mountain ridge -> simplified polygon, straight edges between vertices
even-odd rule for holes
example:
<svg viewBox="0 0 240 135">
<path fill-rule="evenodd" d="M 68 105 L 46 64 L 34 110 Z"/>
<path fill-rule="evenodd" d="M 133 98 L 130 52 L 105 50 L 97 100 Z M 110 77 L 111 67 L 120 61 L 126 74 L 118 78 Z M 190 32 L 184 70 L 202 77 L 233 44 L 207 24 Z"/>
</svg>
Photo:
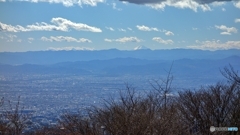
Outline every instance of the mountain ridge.
<svg viewBox="0 0 240 135">
<path fill-rule="evenodd" d="M 230 64 L 238 70 L 240 70 L 240 56 L 231 56 L 226 58 L 216 60 L 202 59 L 185 59 L 187 58 L 171 61 L 173 60 L 151 60 L 132 58 L 117 58 L 106 60 L 98 60 L 84 61 L 68 62 L 64 62 L 53 64 L 40 65 L 34 64 L 13 65 L 1 64 L 0 67 L 0 73 L 4 74 L 5 73 L 38 73 L 45 74 L 43 73 L 62 74 L 108 74 L 108 75 L 113 74 L 119 74 L 117 75 L 126 74 L 138 74 L 142 75 L 147 74 L 153 74 L 164 73 L 164 71 L 170 67 L 173 62 L 173 71 L 177 74 L 189 74 L 187 75 L 205 73 L 209 71 L 213 71 L 219 74 L 219 70 Z"/>
<path fill-rule="evenodd" d="M 184 49 L 161 50 L 140 49 L 135 51 L 131 50 L 132 51 L 126 51 L 114 49 L 109 49 L 111 50 L 105 50 L 91 51 L 85 50 L 81 51 L 77 50 L 73 51 L 45 51 L 23 52 L 4 52 L 0 53 L 0 63 L 5 64 L 15 65 L 22 64 L 38 64 L 42 65 L 49 64 L 53 64 L 63 62 L 85 61 L 96 60 L 105 60 L 117 58 L 128 58 L 128 57 L 141 59 L 152 60 L 176 60 L 185 58 L 196 59 L 221 59 L 226 58 L 233 55 L 240 56 L 240 50 L 234 49 L 228 50 L 208 51 L 204 50 Z"/>
</svg>

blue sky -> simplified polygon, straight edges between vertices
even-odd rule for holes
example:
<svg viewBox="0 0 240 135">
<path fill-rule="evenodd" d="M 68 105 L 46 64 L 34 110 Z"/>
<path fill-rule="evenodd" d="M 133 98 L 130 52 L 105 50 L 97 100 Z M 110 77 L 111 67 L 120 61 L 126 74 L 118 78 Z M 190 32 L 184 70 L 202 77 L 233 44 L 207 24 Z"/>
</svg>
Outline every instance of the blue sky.
<svg viewBox="0 0 240 135">
<path fill-rule="evenodd" d="M 224 1 L 218 2 L 214 0 L 123 0 L 0 0 L 0 52 L 17 52 L 47 50 L 69 50 L 73 49 L 80 50 L 84 49 L 97 50 L 116 48 L 122 50 L 132 50 L 138 46 L 144 46 L 151 49 L 163 49 L 186 48 L 209 50 L 236 49 L 240 49 L 240 1 Z"/>
</svg>

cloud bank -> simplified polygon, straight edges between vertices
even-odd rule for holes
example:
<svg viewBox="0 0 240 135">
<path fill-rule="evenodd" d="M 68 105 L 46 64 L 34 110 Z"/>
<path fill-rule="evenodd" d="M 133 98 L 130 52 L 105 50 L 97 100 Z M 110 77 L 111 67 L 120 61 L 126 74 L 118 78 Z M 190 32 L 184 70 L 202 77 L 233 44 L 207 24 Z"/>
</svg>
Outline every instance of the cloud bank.
<svg viewBox="0 0 240 135">
<path fill-rule="evenodd" d="M 73 29 L 79 31 L 84 31 L 97 32 L 101 32 L 103 31 L 99 28 L 87 25 L 87 24 L 80 23 L 76 23 L 69 20 L 62 18 L 58 17 L 56 18 L 52 18 L 51 23 L 53 24 L 44 23 L 46 22 L 37 23 L 30 25 L 28 25 L 25 27 L 18 25 L 14 26 L 2 23 L 1 21 L 0 24 L 0 31 L 15 32 L 19 32 L 36 31 L 66 31 L 64 32 L 71 30 L 69 29 Z"/>
<path fill-rule="evenodd" d="M 196 49 L 207 50 L 220 50 L 235 49 L 240 49 L 240 41 L 228 41 L 223 43 L 219 41 L 221 40 L 214 40 L 210 41 L 208 40 L 206 41 L 196 41 L 197 45 L 188 46 L 188 48 Z"/>
<path fill-rule="evenodd" d="M 61 41 L 71 42 L 86 43 L 91 43 L 92 41 L 88 39 L 82 38 L 77 39 L 72 37 L 64 36 L 55 36 L 57 37 L 52 36 L 49 38 L 45 37 L 41 37 L 41 40 L 44 41 L 55 42 L 53 41 L 58 42 L 63 42 Z"/>
<path fill-rule="evenodd" d="M 131 42 L 140 42 L 143 40 L 136 38 L 138 37 L 122 37 L 124 38 L 112 39 L 104 39 L 104 41 L 109 42 L 118 42 L 122 43 Z"/>
</svg>

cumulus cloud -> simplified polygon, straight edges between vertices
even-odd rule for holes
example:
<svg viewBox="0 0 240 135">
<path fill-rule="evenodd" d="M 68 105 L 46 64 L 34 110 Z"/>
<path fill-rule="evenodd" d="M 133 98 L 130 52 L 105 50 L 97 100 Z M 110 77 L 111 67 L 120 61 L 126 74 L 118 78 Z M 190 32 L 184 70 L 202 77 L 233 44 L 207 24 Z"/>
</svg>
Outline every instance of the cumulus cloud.
<svg viewBox="0 0 240 135">
<path fill-rule="evenodd" d="M 0 31 L 16 32 L 21 31 L 27 31 L 25 28 L 19 25 L 14 26 L 5 24 L 0 22 Z"/>
<path fill-rule="evenodd" d="M 118 1 L 130 2 L 128 3 L 143 4 L 149 4 L 160 3 L 168 0 L 120 0 Z M 223 3 L 223 2 L 227 1 L 225 2 L 229 1 L 233 1 L 231 0 L 190 0 L 196 2 L 200 4 L 205 4 L 214 3 L 218 3 L 222 5 Z"/>
<path fill-rule="evenodd" d="M 234 27 L 228 27 L 224 25 L 218 26 L 219 25 L 215 25 L 215 28 L 218 29 L 223 30 L 221 31 L 224 31 L 219 34 L 226 35 L 231 35 L 233 33 L 237 33 L 238 30 Z"/>
<path fill-rule="evenodd" d="M 82 38 L 77 39 L 72 37 L 64 36 L 55 36 L 57 37 L 52 36 L 49 38 L 45 37 L 41 37 L 41 40 L 45 41 L 54 42 L 52 41 L 60 42 L 64 41 L 68 42 L 72 42 L 87 43 L 91 43 L 92 41 L 88 39 Z"/>
<path fill-rule="evenodd" d="M 83 47 L 74 47 L 70 46 L 68 47 L 62 47 L 58 48 L 52 47 L 50 47 L 46 50 L 57 51 L 64 51 L 62 50 L 66 51 L 77 50 L 91 50 L 89 51 L 95 50 L 93 48 Z"/>
<path fill-rule="evenodd" d="M 240 8 L 240 1 L 235 1 L 234 4 L 235 7 Z"/>
<path fill-rule="evenodd" d="M 165 35 L 169 36 L 174 35 L 174 33 L 170 31 L 166 31 L 165 34 Z"/>
<path fill-rule="evenodd" d="M 136 26 L 138 30 L 143 31 L 159 31 L 165 33 L 165 35 L 170 36 L 174 35 L 174 33 L 170 31 L 164 29 L 162 30 L 157 29 L 159 28 L 154 27 L 150 27 L 143 25 L 138 25 Z"/>
<path fill-rule="evenodd" d="M 152 40 L 162 44 L 173 44 L 174 42 L 172 40 L 168 39 L 169 40 L 164 40 L 160 37 L 154 37 Z"/>
<path fill-rule="evenodd" d="M 62 4 L 67 7 L 70 7 L 75 5 L 79 5 L 81 8 L 83 4 L 84 5 L 97 6 L 98 3 L 103 3 L 106 1 L 104 0 L 15 0 L 18 1 L 30 2 L 35 3 L 44 2 L 49 3 Z M 3 1 L 7 1 L 5 0 L 0 0 Z M 11 1 L 13 0 L 8 0 Z"/>
<path fill-rule="evenodd" d="M 87 24 L 80 23 L 76 23 L 69 20 L 62 18 L 58 17 L 56 18 L 52 18 L 51 23 L 53 24 L 48 24 L 44 22 L 32 24 L 33 25 L 28 25 L 25 27 L 19 25 L 15 26 L 10 25 L 6 24 L 0 22 L 0 31 L 14 32 L 18 32 L 35 31 L 69 31 L 69 29 L 74 29 L 80 31 L 100 32 L 102 32 L 103 31 L 99 28 L 87 25 Z"/>
<path fill-rule="evenodd" d="M 234 1 L 234 5 L 238 8 L 240 8 L 240 1 L 236 2 L 236 0 L 118 0 L 121 1 L 137 4 L 145 5 L 155 9 L 165 10 L 163 9 L 167 6 L 169 6 L 184 9 L 184 8 L 188 8 L 194 10 L 196 13 L 198 9 L 202 9 L 204 11 L 211 11 L 210 5 L 211 6 L 221 6 L 225 4 L 225 2 L 232 1 Z"/>
<path fill-rule="evenodd" d="M 143 25 L 138 25 L 136 26 L 138 30 L 145 31 L 159 31 L 157 28 L 145 26 Z"/>
<path fill-rule="evenodd" d="M 223 43 L 219 40 L 214 40 L 210 41 L 209 40 L 205 41 L 196 41 L 197 45 L 188 46 L 188 48 L 196 49 L 207 50 L 220 50 L 235 49 L 240 49 L 240 41 L 228 41 Z"/>
<path fill-rule="evenodd" d="M 111 27 L 107 27 L 105 28 L 111 31 L 116 31 Z"/>
<path fill-rule="evenodd" d="M 119 42 L 123 42 L 121 43 L 130 42 L 141 42 L 141 40 L 136 37 L 125 37 L 117 39 L 114 41 Z"/>
<path fill-rule="evenodd" d="M 138 37 L 122 37 L 124 38 L 112 39 L 104 39 L 104 41 L 109 42 L 119 42 L 123 43 L 130 42 L 140 42 L 143 40 L 136 38 Z"/>
<path fill-rule="evenodd" d="M 235 19 L 235 23 L 240 23 L 240 17 L 239 19 Z"/>
</svg>

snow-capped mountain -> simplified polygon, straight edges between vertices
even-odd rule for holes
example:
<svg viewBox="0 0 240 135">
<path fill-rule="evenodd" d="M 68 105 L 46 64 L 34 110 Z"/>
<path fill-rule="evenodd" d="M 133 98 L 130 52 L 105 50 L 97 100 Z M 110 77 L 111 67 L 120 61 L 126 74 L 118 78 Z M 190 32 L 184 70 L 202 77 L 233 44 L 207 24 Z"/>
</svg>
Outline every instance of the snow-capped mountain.
<svg viewBox="0 0 240 135">
<path fill-rule="evenodd" d="M 139 50 L 150 49 L 144 46 L 138 46 L 133 49 L 135 50 Z"/>
</svg>

